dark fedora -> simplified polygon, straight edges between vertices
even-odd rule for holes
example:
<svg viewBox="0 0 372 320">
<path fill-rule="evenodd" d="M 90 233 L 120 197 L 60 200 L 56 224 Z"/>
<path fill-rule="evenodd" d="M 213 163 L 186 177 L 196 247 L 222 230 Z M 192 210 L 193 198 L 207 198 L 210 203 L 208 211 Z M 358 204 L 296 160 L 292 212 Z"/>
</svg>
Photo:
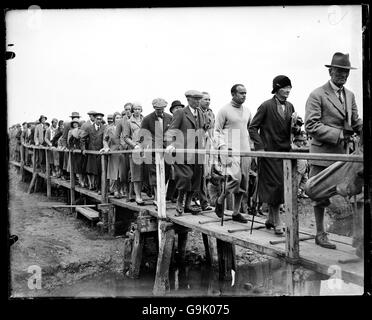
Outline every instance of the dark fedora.
<svg viewBox="0 0 372 320">
<path fill-rule="evenodd" d="M 170 113 L 174 107 L 181 106 L 182 108 L 185 107 L 179 100 L 174 100 L 176 101 L 173 101 L 170 108 Z"/>
<path fill-rule="evenodd" d="M 334 67 L 346 69 L 357 69 L 353 67 L 352 68 L 349 58 L 349 54 L 345 54 L 338 52 L 336 52 L 333 56 L 332 60 L 330 65 L 324 65 L 329 68 L 332 67 Z"/>
</svg>

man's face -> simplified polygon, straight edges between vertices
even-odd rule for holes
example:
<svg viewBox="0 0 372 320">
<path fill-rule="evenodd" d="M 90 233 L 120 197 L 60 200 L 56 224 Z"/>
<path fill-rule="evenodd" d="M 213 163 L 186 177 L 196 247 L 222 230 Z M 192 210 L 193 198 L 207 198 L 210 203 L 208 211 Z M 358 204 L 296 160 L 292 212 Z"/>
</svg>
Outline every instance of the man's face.
<svg viewBox="0 0 372 320">
<path fill-rule="evenodd" d="M 210 96 L 207 94 L 203 94 L 203 98 L 200 101 L 200 105 L 203 110 L 207 110 L 210 104 Z"/>
<path fill-rule="evenodd" d="M 41 119 L 41 123 L 44 124 L 45 124 L 46 120 L 43 116 Z"/>
<path fill-rule="evenodd" d="M 28 129 L 27 128 L 27 124 L 24 124 L 23 127 L 24 130 Z"/>
<path fill-rule="evenodd" d="M 198 108 L 200 104 L 200 100 L 201 98 L 192 97 L 188 97 L 187 99 L 190 107 L 194 108 Z"/>
<path fill-rule="evenodd" d="M 278 97 L 282 99 L 280 100 L 287 99 L 290 93 L 292 87 L 290 86 L 286 86 L 286 87 L 278 89 L 277 94 Z"/>
<path fill-rule="evenodd" d="M 99 125 L 97 126 L 101 125 L 102 121 L 102 116 L 101 115 L 97 115 L 95 118 L 95 121 L 96 125 Z"/>
<path fill-rule="evenodd" d="M 131 105 L 126 105 L 124 109 L 127 116 L 130 117 L 132 113 L 131 111 L 132 107 Z"/>
<path fill-rule="evenodd" d="M 89 117 L 91 122 L 94 122 L 95 120 L 95 116 L 92 114 L 90 114 Z"/>
<path fill-rule="evenodd" d="M 163 114 L 164 110 L 164 108 L 155 108 L 155 113 L 157 116 L 161 116 Z"/>
<path fill-rule="evenodd" d="M 55 129 L 57 126 L 57 121 L 52 121 L 52 125 Z"/>
<path fill-rule="evenodd" d="M 336 86 L 341 87 L 345 84 L 349 75 L 350 71 L 349 69 L 338 68 L 336 67 L 332 67 L 329 69 L 329 73 L 331 77 L 331 80 Z"/>
<path fill-rule="evenodd" d="M 246 98 L 246 90 L 244 86 L 238 86 L 235 93 L 233 93 L 233 99 L 236 103 L 241 104 L 243 104 L 245 102 Z"/>
</svg>

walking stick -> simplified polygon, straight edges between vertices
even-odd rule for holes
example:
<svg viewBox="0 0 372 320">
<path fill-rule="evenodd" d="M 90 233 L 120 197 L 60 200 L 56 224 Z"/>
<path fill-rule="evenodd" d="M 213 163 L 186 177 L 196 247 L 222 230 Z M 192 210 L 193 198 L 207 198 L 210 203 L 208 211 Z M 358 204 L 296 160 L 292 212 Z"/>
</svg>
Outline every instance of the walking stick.
<svg viewBox="0 0 372 320">
<path fill-rule="evenodd" d="M 254 219 L 257 213 L 258 197 L 259 178 L 259 174 L 260 160 L 261 159 L 257 158 L 257 173 L 256 177 L 257 177 L 256 189 L 255 200 L 255 204 L 254 209 L 252 213 L 252 219 L 250 233 L 251 235 L 252 233 L 254 221 Z"/>
</svg>

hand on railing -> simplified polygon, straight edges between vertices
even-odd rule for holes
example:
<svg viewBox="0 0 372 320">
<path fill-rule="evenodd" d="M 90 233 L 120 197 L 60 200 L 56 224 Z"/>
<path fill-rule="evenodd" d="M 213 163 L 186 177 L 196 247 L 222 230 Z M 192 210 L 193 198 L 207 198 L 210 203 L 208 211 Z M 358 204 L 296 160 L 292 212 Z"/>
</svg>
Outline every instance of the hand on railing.
<svg viewBox="0 0 372 320">
<path fill-rule="evenodd" d="M 173 145 L 169 145 L 165 150 L 165 152 L 170 154 L 176 151 L 176 149 Z"/>
<path fill-rule="evenodd" d="M 221 164 L 228 167 L 232 167 L 231 166 L 233 162 L 233 158 L 232 160 L 231 155 L 225 154 L 221 154 L 219 155 L 221 163 Z M 227 147 L 226 145 L 222 145 L 219 149 L 219 151 L 223 151 L 225 153 L 227 151 L 232 151 L 232 149 Z"/>
<path fill-rule="evenodd" d="M 100 149 L 99 153 L 101 154 L 104 153 L 108 152 L 111 150 L 108 148 L 104 148 Z"/>
</svg>

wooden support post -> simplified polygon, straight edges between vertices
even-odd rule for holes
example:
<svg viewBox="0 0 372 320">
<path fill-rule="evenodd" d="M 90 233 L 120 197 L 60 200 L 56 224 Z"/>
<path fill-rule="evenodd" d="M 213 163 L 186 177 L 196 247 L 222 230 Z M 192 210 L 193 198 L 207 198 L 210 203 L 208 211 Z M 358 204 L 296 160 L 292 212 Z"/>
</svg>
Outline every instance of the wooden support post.
<svg viewBox="0 0 372 320">
<path fill-rule="evenodd" d="M 107 203 L 108 201 L 108 192 L 107 173 L 107 155 L 102 154 L 101 157 L 101 170 L 102 168 L 101 177 L 101 202 L 103 203 Z"/>
<path fill-rule="evenodd" d="M 174 241 L 175 231 L 172 223 L 167 222 L 163 221 L 159 221 L 160 228 L 161 234 L 161 242 L 159 248 L 155 281 L 153 291 L 153 295 L 163 295 L 170 289 L 169 276 L 169 268 L 171 260 L 172 252 Z"/>
<path fill-rule="evenodd" d="M 131 265 L 131 258 L 133 247 L 133 241 L 134 239 L 133 234 L 130 234 L 128 238 L 125 238 L 124 243 L 123 265 L 123 273 L 126 274 L 126 273 L 129 269 Z"/>
<path fill-rule="evenodd" d="M 211 266 L 216 263 L 217 263 L 216 256 L 216 249 L 215 245 L 214 238 L 203 233 L 202 232 L 202 236 L 205 250 L 206 261 L 207 265 Z"/>
<path fill-rule="evenodd" d="M 178 232 L 178 251 L 180 260 L 179 261 L 181 266 L 185 265 L 184 264 L 186 253 L 186 248 L 188 235 L 188 231 Z"/>
<path fill-rule="evenodd" d="M 138 278 L 139 276 L 141 263 L 142 259 L 142 255 L 144 242 L 144 234 L 142 233 L 138 230 L 134 231 L 134 236 L 133 245 L 131 259 L 131 265 L 129 269 L 128 276 L 131 278 Z"/>
<path fill-rule="evenodd" d="M 32 162 L 33 167 L 32 172 L 32 179 L 31 181 L 27 192 L 30 194 L 35 185 L 36 181 L 38 176 L 36 170 L 36 154 L 35 149 L 33 149 Z"/>
<path fill-rule="evenodd" d="M 24 166 L 25 162 L 25 148 L 22 143 L 20 147 L 20 154 L 21 160 L 20 165 L 21 181 L 24 182 L 25 180 Z"/>
<path fill-rule="evenodd" d="M 219 279 L 222 280 L 231 280 L 232 278 L 231 270 L 232 270 L 236 271 L 235 250 L 235 245 L 232 244 L 218 239 L 217 240 L 218 261 L 219 267 Z"/>
<path fill-rule="evenodd" d="M 156 169 L 157 187 L 157 208 L 158 218 L 161 219 L 165 219 L 166 217 L 166 196 L 165 175 L 164 154 L 156 151 L 155 156 Z M 161 232 L 160 227 L 160 222 L 158 225 L 158 238 L 159 248 L 161 245 L 163 232 Z"/>
<path fill-rule="evenodd" d="M 51 197 L 51 184 L 50 169 L 50 165 L 49 160 L 48 151 L 49 150 L 45 149 L 46 163 L 46 174 L 47 192 L 47 198 L 50 199 Z"/>
<path fill-rule="evenodd" d="M 70 171 L 70 204 L 73 205 L 75 204 L 75 176 L 73 168 L 73 160 L 72 153 L 73 152 L 69 151 L 69 155 Z M 77 215 L 75 210 L 71 207 L 71 213 L 74 212 L 74 216 L 76 217 Z"/>
<path fill-rule="evenodd" d="M 285 201 L 286 229 L 286 256 L 290 262 L 296 262 L 299 257 L 299 225 L 298 216 L 297 193 L 298 189 L 297 174 L 297 159 L 289 160 L 283 160 L 284 187 Z"/>
<path fill-rule="evenodd" d="M 114 206 L 113 205 L 108 207 L 108 232 L 110 236 L 115 236 L 116 232 L 116 211 Z"/>
</svg>

